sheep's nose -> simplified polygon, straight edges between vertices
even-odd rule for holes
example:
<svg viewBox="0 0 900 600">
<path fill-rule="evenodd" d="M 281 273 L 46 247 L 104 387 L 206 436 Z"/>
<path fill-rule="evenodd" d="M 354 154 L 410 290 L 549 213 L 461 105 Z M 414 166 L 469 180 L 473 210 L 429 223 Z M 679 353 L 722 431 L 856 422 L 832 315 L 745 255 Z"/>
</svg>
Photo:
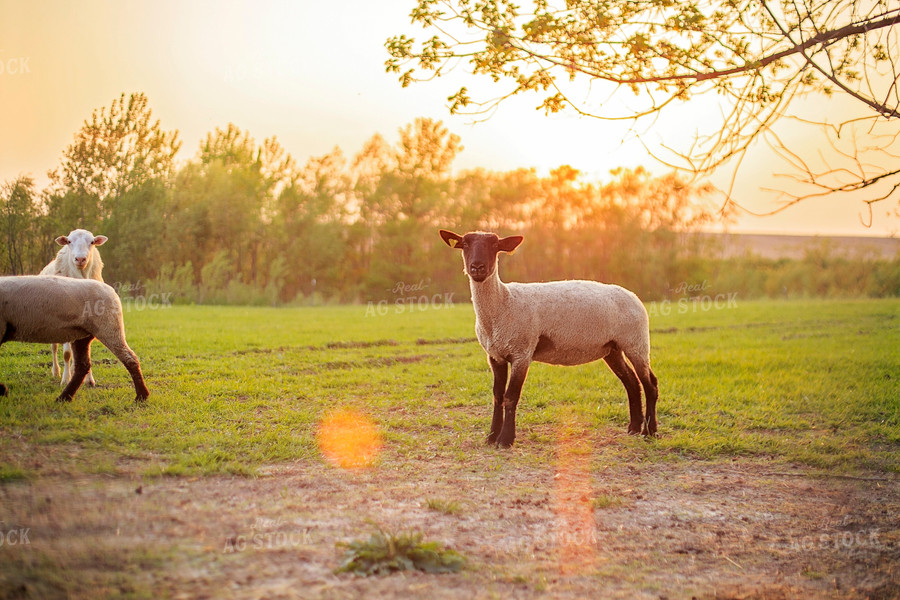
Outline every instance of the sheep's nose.
<svg viewBox="0 0 900 600">
<path fill-rule="evenodd" d="M 482 275 L 486 273 L 486 265 L 483 263 L 472 263 L 470 266 L 470 273 L 473 275 Z"/>
<path fill-rule="evenodd" d="M 74 262 L 79 266 L 83 266 L 86 262 L 86 257 L 75 257 Z"/>
</svg>

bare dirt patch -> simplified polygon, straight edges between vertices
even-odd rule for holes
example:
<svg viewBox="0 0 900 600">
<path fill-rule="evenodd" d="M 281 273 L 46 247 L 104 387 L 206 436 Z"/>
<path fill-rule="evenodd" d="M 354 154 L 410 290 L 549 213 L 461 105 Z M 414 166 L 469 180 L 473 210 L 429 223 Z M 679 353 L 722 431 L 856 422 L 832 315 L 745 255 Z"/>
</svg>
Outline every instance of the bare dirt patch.
<svg viewBox="0 0 900 600">
<path fill-rule="evenodd" d="M 259 478 L 216 477 L 143 479 L 133 475 L 92 477 L 55 475 L 0 486 L 0 530 L 27 530 L 27 543 L 0 545 L 0 597 L 117 597 L 122 595 L 185 598 L 354 598 L 358 597 L 515 598 L 900 598 L 900 480 L 877 474 L 867 479 L 819 476 L 807 470 L 778 468 L 756 462 L 709 463 L 692 461 L 587 468 L 591 454 L 580 453 L 577 446 L 545 467 L 522 465 L 516 453 L 474 448 L 470 464 L 437 457 L 406 461 L 383 456 L 380 466 L 362 471 L 345 471 L 318 461 L 272 466 Z M 342 553 L 335 543 L 367 537 L 376 524 L 391 531 L 416 530 L 463 553 L 469 560 L 463 573 L 448 575 L 403 574 L 370 578 L 334 574 Z M 427 508 L 429 498 L 453 503 L 460 508 L 451 514 Z"/>
</svg>

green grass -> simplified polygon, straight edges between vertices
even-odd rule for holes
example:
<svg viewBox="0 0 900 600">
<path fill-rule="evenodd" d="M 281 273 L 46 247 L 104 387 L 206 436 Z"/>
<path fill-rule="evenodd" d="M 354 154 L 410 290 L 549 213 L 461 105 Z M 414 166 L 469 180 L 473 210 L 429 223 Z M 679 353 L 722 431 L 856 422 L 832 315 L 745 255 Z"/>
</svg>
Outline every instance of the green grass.
<svg viewBox="0 0 900 600">
<path fill-rule="evenodd" d="M 429 457 L 464 464 L 471 453 L 498 453 L 480 446 L 489 426 L 491 377 L 483 352 L 475 341 L 471 306 L 459 303 L 454 308 L 366 317 L 366 306 L 267 308 L 181 306 L 162 310 L 125 313 L 128 341 L 140 357 L 151 395 L 146 405 L 135 405 L 127 372 L 100 344 L 94 343 L 95 390 L 84 386 L 71 404 L 54 403 L 58 388 L 50 373 L 48 346 L 8 343 L 0 351 L 0 380 L 11 386 L 10 396 L 0 399 L 0 482 L 52 471 L 97 473 L 138 472 L 145 475 L 252 474 L 263 464 L 319 460 L 315 431 L 323 416 L 341 407 L 358 411 L 377 424 L 384 442 L 379 464 L 403 464 Z M 804 464 L 826 470 L 900 471 L 900 300 L 743 302 L 729 309 L 680 313 L 679 307 L 651 317 L 654 369 L 660 381 L 660 439 L 649 441 L 622 435 L 628 420 L 623 387 L 601 362 L 572 368 L 533 364 L 520 405 L 516 455 L 524 462 L 551 461 L 561 419 L 577 418 L 593 436 L 614 439 L 600 450 L 598 461 L 706 459 L 749 457 Z"/>
</svg>

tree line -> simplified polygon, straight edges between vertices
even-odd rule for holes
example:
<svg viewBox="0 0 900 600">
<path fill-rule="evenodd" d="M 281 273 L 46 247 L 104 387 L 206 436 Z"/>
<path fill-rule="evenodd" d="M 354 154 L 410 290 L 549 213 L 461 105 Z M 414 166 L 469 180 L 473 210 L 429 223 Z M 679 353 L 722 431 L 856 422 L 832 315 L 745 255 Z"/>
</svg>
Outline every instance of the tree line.
<svg viewBox="0 0 900 600">
<path fill-rule="evenodd" d="M 111 238 L 102 250 L 105 279 L 131 295 L 167 294 L 174 302 L 261 304 L 376 301 L 391 298 L 406 285 L 431 291 L 467 293 L 460 258 L 448 250 L 437 235 L 438 227 L 463 231 L 479 229 L 526 235 L 521 251 L 502 266 L 504 278 L 524 281 L 581 278 L 620 283 L 648 300 L 662 299 L 692 280 L 722 281 L 748 295 L 780 295 L 788 288 L 803 295 L 846 293 L 881 296 L 900 294 L 900 266 L 897 260 L 836 263 L 843 279 L 795 287 L 787 271 L 819 269 L 832 257 L 813 257 L 810 264 L 749 259 L 742 264 L 717 259 L 708 237 L 690 235 L 718 217 L 707 201 L 711 190 L 671 174 L 656 176 L 641 168 L 614 170 L 608 182 L 588 181 L 576 170 L 564 165 L 543 176 L 528 168 L 499 173 L 480 169 L 454 174 L 452 165 L 463 145 L 441 122 L 421 118 L 401 128 L 393 145 L 376 133 L 350 158 L 338 148 L 299 166 L 274 137 L 258 142 L 232 123 L 207 134 L 193 157 L 181 164 L 175 158 L 182 145 L 177 131 L 165 131 L 152 115 L 144 94 L 123 95 L 85 121 L 41 191 L 30 176 L 19 177 L 0 186 L 0 218 L 5 248 L 0 256 L 0 273 L 36 274 L 58 251 L 53 238 L 80 227 Z"/>
</svg>

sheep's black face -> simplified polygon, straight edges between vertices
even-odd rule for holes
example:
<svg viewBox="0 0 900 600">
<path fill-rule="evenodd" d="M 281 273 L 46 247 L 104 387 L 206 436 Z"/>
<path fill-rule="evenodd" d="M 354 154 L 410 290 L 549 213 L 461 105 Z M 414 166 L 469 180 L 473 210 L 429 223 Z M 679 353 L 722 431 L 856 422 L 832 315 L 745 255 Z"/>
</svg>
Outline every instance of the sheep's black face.
<svg viewBox="0 0 900 600">
<path fill-rule="evenodd" d="M 512 236 L 502 239 L 492 233 L 476 232 L 468 233 L 463 236 L 441 229 L 440 233 L 444 241 L 450 246 L 462 250 L 464 263 L 464 272 L 475 282 L 483 282 L 495 272 L 497 263 L 497 256 L 499 252 L 512 252 L 523 240 L 522 236 Z"/>
</svg>

